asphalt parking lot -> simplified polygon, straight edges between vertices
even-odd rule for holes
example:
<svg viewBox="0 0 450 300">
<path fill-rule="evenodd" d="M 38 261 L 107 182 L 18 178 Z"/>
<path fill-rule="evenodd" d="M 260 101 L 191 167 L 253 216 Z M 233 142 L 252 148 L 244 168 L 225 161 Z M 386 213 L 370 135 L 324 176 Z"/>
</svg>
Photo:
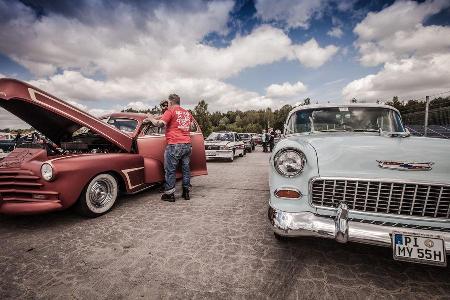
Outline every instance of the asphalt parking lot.
<svg viewBox="0 0 450 300">
<path fill-rule="evenodd" d="M 113 211 L 97 219 L 84 219 L 72 211 L 29 217 L 0 217 L 0 299 L 19 299 L 42 298 L 61 299 L 186 298 L 275 298 L 279 299 L 318 298 L 397 298 L 450 299 L 450 269 L 396 262 L 392 260 L 390 249 L 354 244 L 341 245 L 331 240 L 303 238 L 281 243 L 275 239 L 267 221 L 268 173 L 268 155 L 259 150 L 233 162 L 208 162 L 209 175 L 193 179 L 192 201 L 180 199 L 174 203 L 160 201 L 158 190 L 150 190 L 137 195 L 122 197 Z"/>
</svg>

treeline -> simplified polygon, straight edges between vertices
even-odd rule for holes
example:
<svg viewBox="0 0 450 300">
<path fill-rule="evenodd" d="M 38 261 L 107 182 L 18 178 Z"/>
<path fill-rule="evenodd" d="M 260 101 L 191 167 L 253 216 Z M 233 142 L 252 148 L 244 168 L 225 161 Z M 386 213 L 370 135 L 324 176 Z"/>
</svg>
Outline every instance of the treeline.
<svg viewBox="0 0 450 300">
<path fill-rule="evenodd" d="M 426 100 L 417 100 L 401 101 L 396 97 L 391 101 L 385 103 L 394 107 L 399 110 L 402 116 L 404 123 L 408 125 L 423 125 L 425 120 Z M 450 96 L 444 98 L 442 97 L 436 98 L 430 101 L 429 110 L 429 125 L 450 125 Z"/>
<path fill-rule="evenodd" d="M 283 130 L 283 126 L 288 114 L 293 107 L 290 105 L 285 105 L 279 109 L 273 111 L 271 108 L 256 110 L 242 111 L 214 112 L 212 113 L 208 111 L 208 104 L 202 99 L 191 112 L 192 114 L 199 124 L 205 136 L 207 136 L 214 131 L 229 131 L 244 132 L 261 133 L 263 129 L 273 128 L 275 130 Z M 151 109 L 139 112 L 156 114 L 160 114 L 160 109 L 156 106 Z M 127 109 L 126 112 L 138 112 L 138 111 L 131 109 Z"/>
<path fill-rule="evenodd" d="M 212 113 L 208 111 L 208 104 L 202 99 L 191 112 L 199 124 L 205 136 L 214 131 L 254 132 L 259 133 L 264 129 L 272 128 L 283 131 L 283 126 L 288 114 L 294 107 L 290 105 L 285 105 L 279 109 L 273 111 L 271 108 L 256 110 L 242 111 L 214 112 Z M 404 123 L 410 125 L 424 125 L 425 109 L 426 102 L 417 100 L 401 101 L 397 97 L 393 97 L 393 100 L 385 103 L 398 109 L 402 116 Z M 429 125 L 446 125 L 450 124 L 450 97 L 443 98 L 439 97 L 430 101 L 429 112 Z M 128 112 L 140 112 L 156 114 L 161 114 L 160 108 L 156 106 L 151 109 L 143 111 L 138 111 L 131 109 L 124 110 Z M 311 102 L 308 97 L 301 105 L 309 105 Z M 350 102 L 357 103 L 356 98 Z"/>
</svg>

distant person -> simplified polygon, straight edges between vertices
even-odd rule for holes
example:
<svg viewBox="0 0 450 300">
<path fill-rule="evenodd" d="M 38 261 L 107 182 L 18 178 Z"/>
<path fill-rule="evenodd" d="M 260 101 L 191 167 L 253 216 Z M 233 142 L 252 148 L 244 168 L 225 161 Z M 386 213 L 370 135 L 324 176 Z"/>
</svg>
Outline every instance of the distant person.
<svg viewBox="0 0 450 300">
<path fill-rule="evenodd" d="M 261 141 L 263 149 L 263 152 L 268 152 L 267 149 L 268 137 L 266 133 L 266 130 L 263 130 L 262 133 L 261 137 Z"/>
<path fill-rule="evenodd" d="M 182 197 L 186 200 L 190 200 L 189 190 L 190 188 L 190 158 L 192 150 L 190 135 L 190 129 L 192 121 L 192 116 L 190 112 L 180 106 L 180 97 L 174 93 L 168 96 L 168 108 L 158 120 L 150 114 L 144 122 L 150 122 L 159 127 L 166 127 L 165 133 L 167 144 L 164 156 L 165 184 L 165 191 L 160 200 L 171 202 L 175 202 L 176 169 L 180 161 L 182 166 L 182 182 L 183 190 Z"/>
<path fill-rule="evenodd" d="M 166 111 L 167 111 L 168 107 L 169 103 L 168 105 L 168 100 L 166 99 L 162 100 L 161 99 L 160 105 L 161 115 L 157 116 L 155 116 L 155 119 L 159 120 Z"/>
<path fill-rule="evenodd" d="M 275 132 L 271 128 L 269 135 L 269 151 L 272 152 L 275 144 Z"/>
</svg>

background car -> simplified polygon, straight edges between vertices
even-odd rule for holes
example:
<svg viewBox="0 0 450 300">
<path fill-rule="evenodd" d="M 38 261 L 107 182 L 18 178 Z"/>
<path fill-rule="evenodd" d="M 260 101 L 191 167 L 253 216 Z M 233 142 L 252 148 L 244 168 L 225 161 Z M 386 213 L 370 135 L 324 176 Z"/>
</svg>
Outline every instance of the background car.
<svg viewBox="0 0 450 300">
<path fill-rule="evenodd" d="M 450 148 L 450 140 L 417 137 L 413 137 L 404 129 L 399 112 L 390 106 L 371 104 L 349 104 L 345 105 L 312 105 L 296 108 L 289 113 L 285 126 L 286 137 L 278 142 L 271 157 L 269 220 L 278 239 L 294 236 L 310 236 L 332 238 L 342 243 L 350 241 L 392 247 L 394 259 L 446 266 L 446 257 L 450 252 L 450 160 L 448 155 Z"/>
<path fill-rule="evenodd" d="M 262 144 L 262 140 L 261 136 L 263 135 L 260 134 L 254 134 L 253 133 L 252 138 L 256 147 L 256 145 L 260 145 Z"/>
<path fill-rule="evenodd" d="M 240 156 L 241 157 L 245 155 L 245 147 L 244 143 L 236 132 L 214 132 L 209 135 L 205 141 L 205 150 L 207 159 L 225 159 L 231 161 L 233 161 L 236 156 Z"/>
<path fill-rule="evenodd" d="M 255 146 L 256 146 L 255 142 L 252 137 L 252 134 L 250 133 L 238 133 L 238 135 L 244 143 L 245 149 L 246 152 L 249 153 L 255 150 Z"/>
<path fill-rule="evenodd" d="M 164 135 L 159 133 L 150 125 L 143 125 L 146 114 L 120 113 L 112 114 L 101 119 L 95 117 L 47 93 L 21 81 L 2 78 L 0 82 L 0 106 L 19 117 L 41 133 L 45 135 L 47 139 L 40 138 L 18 144 L 15 149 L 0 162 L 0 214 L 35 214 L 65 209 L 75 204 L 81 213 L 90 217 L 95 217 L 105 213 L 113 207 L 120 193 L 136 193 L 164 181 L 164 152 L 166 141 Z M 203 136 L 195 121 L 191 131 L 192 150 L 191 165 L 191 175 L 207 175 Z M 177 172 L 177 177 L 181 177 L 181 173 Z"/>
</svg>

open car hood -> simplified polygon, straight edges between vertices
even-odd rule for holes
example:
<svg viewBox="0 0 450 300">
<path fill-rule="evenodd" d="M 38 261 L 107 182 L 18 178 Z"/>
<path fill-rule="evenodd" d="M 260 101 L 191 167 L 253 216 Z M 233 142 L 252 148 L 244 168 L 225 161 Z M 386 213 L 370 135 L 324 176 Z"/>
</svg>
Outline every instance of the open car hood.
<svg viewBox="0 0 450 300">
<path fill-rule="evenodd" d="M 132 145 L 132 137 L 109 125 L 97 118 L 43 91 L 28 84 L 14 79 L 2 78 L 0 81 L 0 106 L 24 121 L 59 145 L 63 139 L 70 138 L 75 131 L 84 126 L 103 137 L 125 151 L 130 152 Z"/>
</svg>

